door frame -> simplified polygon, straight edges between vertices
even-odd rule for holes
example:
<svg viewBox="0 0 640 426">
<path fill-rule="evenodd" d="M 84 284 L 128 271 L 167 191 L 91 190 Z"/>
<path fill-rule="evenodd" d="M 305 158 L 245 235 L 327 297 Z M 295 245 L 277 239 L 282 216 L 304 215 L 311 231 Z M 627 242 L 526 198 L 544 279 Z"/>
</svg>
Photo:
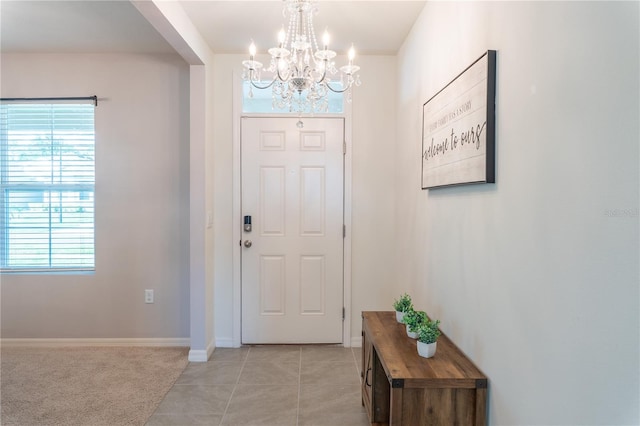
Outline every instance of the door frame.
<svg viewBox="0 0 640 426">
<path fill-rule="evenodd" d="M 233 347 L 241 347 L 241 311 L 242 307 L 241 294 L 241 247 L 239 243 L 242 239 L 241 180 L 241 117 L 250 117 L 281 118 L 285 116 L 290 118 L 296 115 L 260 114 L 242 114 L 242 80 L 238 72 L 234 72 L 233 97 L 233 124 L 232 129 L 233 151 L 233 180 L 232 184 L 233 196 L 233 293 Z M 321 118 L 344 118 L 344 135 L 346 146 L 346 151 L 344 157 L 344 223 L 346 230 L 343 242 L 344 246 L 343 258 L 343 306 L 345 310 L 342 333 L 343 347 L 352 347 L 351 326 L 351 295 L 352 283 L 351 276 L 352 272 L 351 263 L 352 255 L 351 251 L 352 243 L 352 140 L 352 104 L 345 101 L 343 114 L 321 114 Z"/>
</svg>

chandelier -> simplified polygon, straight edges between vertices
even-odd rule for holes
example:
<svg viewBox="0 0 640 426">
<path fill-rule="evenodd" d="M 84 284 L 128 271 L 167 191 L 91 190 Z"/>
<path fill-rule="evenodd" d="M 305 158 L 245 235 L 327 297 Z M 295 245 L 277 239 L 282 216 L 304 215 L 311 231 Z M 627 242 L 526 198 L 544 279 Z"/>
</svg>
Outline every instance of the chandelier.
<svg viewBox="0 0 640 426">
<path fill-rule="evenodd" d="M 325 31 L 322 40 L 322 48 L 319 48 L 313 26 L 313 16 L 317 11 L 314 0 L 283 0 L 284 4 L 283 16 L 289 16 L 288 30 L 283 29 L 278 33 L 278 46 L 267 50 L 271 56 L 269 67 L 264 69 L 262 62 L 255 60 L 256 46 L 252 41 L 249 49 L 250 59 L 243 61 L 244 70 L 243 79 L 249 82 L 249 97 L 253 97 L 253 88 L 262 89 L 272 88 L 272 105 L 274 109 L 287 109 L 291 112 L 305 113 L 328 112 L 328 92 L 347 93 L 347 101 L 351 103 L 351 90 L 353 85 L 359 86 L 361 82 L 357 73 L 360 67 L 353 64 L 355 53 L 353 45 L 348 52 L 348 64 L 340 67 L 339 77 L 335 76 L 338 72 L 333 60 L 337 53 L 328 48 L 330 39 L 329 34 Z M 266 82 L 262 80 L 262 71 L 267 72 Z"/>
</svg>

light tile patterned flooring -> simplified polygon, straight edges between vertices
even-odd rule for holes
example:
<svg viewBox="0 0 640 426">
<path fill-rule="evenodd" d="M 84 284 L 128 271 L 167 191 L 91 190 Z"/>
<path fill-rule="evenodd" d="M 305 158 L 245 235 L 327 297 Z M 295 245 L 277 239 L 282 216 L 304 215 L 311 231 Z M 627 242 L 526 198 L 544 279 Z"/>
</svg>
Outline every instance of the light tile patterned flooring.
<svg viewBox="0 0 640 426">
<path fill-rule="evenodd" d="M 345 348 L 337 346 L 306 345 L 302 346 L 251 346 L 234 349 L 220 348 L 215 350 L 209 363 L 190 363 L 148 421 L 146 426 L 167 425 L 234 425 L 301 426 L 305 425 L 326 426 L 353 426 L 368 425 L 367 416 L 361 403 L 360 380 L 361 348 Z"/>
</svg>

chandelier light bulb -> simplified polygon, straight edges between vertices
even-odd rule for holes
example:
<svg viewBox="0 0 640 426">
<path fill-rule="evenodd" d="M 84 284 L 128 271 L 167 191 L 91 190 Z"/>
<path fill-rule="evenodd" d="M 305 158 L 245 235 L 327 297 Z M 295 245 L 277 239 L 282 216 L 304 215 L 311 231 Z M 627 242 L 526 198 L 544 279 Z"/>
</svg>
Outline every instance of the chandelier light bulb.
<svg viewBox="0 0 640 426">
<path fill-rule="evenodd" d="M 284 45 L 286 34 L 284 28 L 282 28 L 278 34 L 278 40 L 279 46 L 281 49 Z"/>
<path fill-rule="evenodd" d="M 323 47 L 326 51 L 328 48 L 328 47 L 330 40 L 330 36 L 327 30 L 326 29 L 323 35 Z"/>
<path fill-rule="evenodd" d="M 348 57 L 350 66 L 355 58 L 355 49 L 353 45 L 352 45 L 348 52 Z"/>
<path fill-rule="evenodd" d="M 286 71 L 287 67 L 287 64 L 285 60 L 283 59 L 279 59 L 277 63 L 278 63 L 278 70 L 279 72 L 283 72 Z"/>
<path fill-rule="evenodd" d="M 249 49 L 250 59 L 253 60 L 255 56 L 256 52 L 256 47 L 253 41 L 252 41 L 249 47 Z"/>
</svg>

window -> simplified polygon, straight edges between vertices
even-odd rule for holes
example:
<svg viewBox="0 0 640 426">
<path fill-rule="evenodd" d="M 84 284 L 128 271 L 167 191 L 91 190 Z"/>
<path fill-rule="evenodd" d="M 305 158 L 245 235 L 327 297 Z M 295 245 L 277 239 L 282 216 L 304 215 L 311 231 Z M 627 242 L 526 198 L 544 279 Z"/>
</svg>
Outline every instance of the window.
<svg viewBox="0 0 640 426">
<path fill-rule="evenodd" d="M 289 113 L 289 109 L 278 109 L 273 106 L 272 97 L 272 89 L 252 89 L 253 96 L 249 96 L 250 83 L 247 81 L 243 81 L 243 109 L 242 113 Z M 328 114 L 342 114 L 344 111 L 344 94 L 328 91 Z M 332 86 L 342 87 L 338 81 Z M 270 82 L 264 81 L 259 83 L 264 86 Z M 321 113 L 314 113 L 317 115 Z"/>
<path fill-rule="evenodd" d="M 94 106 L 90 104 L 71 104 L 67 103 L 45 104 L 30 103 L 26 104 L 6 103 L 0 105 L 0 267 L 1 271 L 55 271 L 94 270 L 94 215 L 95 155 Z"/>
</svg>

